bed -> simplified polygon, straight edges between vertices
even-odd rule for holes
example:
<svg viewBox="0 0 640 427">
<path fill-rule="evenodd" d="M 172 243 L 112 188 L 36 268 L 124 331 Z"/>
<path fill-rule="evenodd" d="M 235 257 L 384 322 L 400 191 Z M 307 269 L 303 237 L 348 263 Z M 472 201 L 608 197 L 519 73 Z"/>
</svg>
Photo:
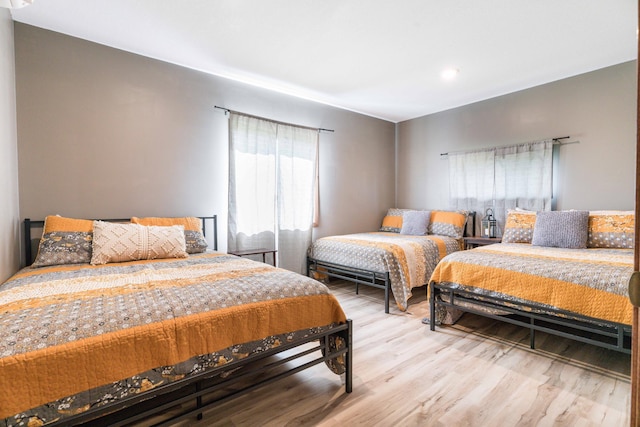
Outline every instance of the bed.
<svg viewBox="0 0 640 427">
<path fill-rule="evenodd" d="M 0 286 L 0 378 L 0 426 L 29 425 L 124 425 L 173 408 L 185 409 L 162 422 L 167 425 L 189 417 L 200 418 L 203 410 L 228 399 L 323 362 L 343 380 L 347 394 L 352 390 L 351 355 L 351 321 L 347 319 L 337 300 L 323 284 L 305 276 L 206 248 L 202 224 L 212 220 L 215 228 L 215 216 L 202 218 L 135 218 L 129 223 L 47 217 L 46 222 L 25 220 L 25 247 L 31 246 L 31 229 L 45 227 L 35 264 L 21 270 Z M 25 254 L 28 263 L 33 257 Z"/>
<path fill-rule="evenodd" d="M 452 324 L 462 313 L 469 312 L 525 327 L 530 330 L 530 346 L 535 349 L 535 331 L 542 331 L 630 354 L 630 339 L 633 309 L 628 297 L 628 285 L 633 272 L 634 216 L 631 211 L 571 211 L 544 213 L 511 210 L 508 214 L 503 243 L 480 247 L 452 254 L 444 258 L 433 272 L 429 286 L 430 318 L 425 320 L 433 331 L 437 324 Z M 565 244 L 568 236 L 577 237 L 578 244 Z M 579 216 L 581 220 L 574 222 L 566 218 Z"/>
<path fill-rule="evenodd" d="M 462 249 L 462 239 L 468 218 L 474 216 L 464 211 L 423 211 L 408 209 L 390 208 L 384 218 L 380 231 L 319 238 L 309 247 L 307 257 L 307 275 L 328 276 L 347 280 L 356 283 L 356 294 L 360 284 L 385 289 L 384 304 L 385 313 L 389 313 L 389 303 L 391 293 L 400 311 L 406 311 L 413 288 L 426 285 L 437 263 L 446 255 Z"/>
</svg>

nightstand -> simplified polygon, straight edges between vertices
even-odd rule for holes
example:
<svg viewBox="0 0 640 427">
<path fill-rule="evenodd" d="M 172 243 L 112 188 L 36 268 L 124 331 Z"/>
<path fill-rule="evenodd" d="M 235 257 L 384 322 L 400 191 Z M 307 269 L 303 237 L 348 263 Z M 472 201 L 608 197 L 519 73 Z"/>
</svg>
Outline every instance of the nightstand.
<svg viewBox="0 0 640 427">
<path fill-rule="evenodd" d="M 276 266 L 276 256 L 277 250 L 272 249 L 258 248 L 259 249 L 254 249 L 235 251 L 228 251 L 229 254 L 239 256 L 261 255 L 262 255 L 263 262 L 266 262 L 266 253 L 273 253 L 273 265 Z"/>
<path fill-rule="evenodd" d="M 493 238 L 487 237 L 474 236 L 472 237 L 463 237 L 464 241 L 465 249 L 471 249 L 476 247 L 481 246 L 489 245 L 501 242 L 501 237 L 497 237 Z"/>
</svg>

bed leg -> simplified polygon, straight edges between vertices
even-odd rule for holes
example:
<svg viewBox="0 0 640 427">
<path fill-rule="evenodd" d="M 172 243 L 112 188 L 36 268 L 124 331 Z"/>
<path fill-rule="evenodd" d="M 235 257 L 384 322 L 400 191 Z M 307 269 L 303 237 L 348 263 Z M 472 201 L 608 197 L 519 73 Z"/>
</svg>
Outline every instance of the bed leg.
<svg viewBox="0 0 640 427">
<path fill-rule="evenodd" d="M 353 380 L 352 365 L 353 348 L 352 337 L 352 319 L 347 319 L 348 328 L 347 331 L 347 348 L 348 350 L 345 356 L 345 393 L 352 393 L 352 378 Z"/>
<path fill-rule="evenodd" d="M 429 286 L 429 292 L 430 296 L 429 299 L 430 315 L 429 319 L 430 329 L 431 331 L 435 331 L 435 293 L 434 282 L 430 282 L 428 286 Z"/>
<path fill-rule="evenodd" d="M 387 283 L 385 286 L 385 313 L 388 314 L 389 312 L 389 287 Z"/>
<path fill-rule="evenodd" d="M 199 394 L 196 398 L 196 406 L 197 408 L 201 408 L 202 406 L 202 396 L 200 395 Z M 196 384 L 196 392 L 200 392 L 201 390 L 201 383 L 198 381 Z M 200 411 L 197 415 L 197 420 L 201 420 L 203 419 L 203 415 Z"/>
<path fill-rule="evenodd" d="M 389 308 L 390 288 L 390 277 L 388 272 L 387 271 L 385 278 L 385 313 L 388 314 L 389 312 Z"/>
<path fill-rule="evenodd" d="M 530 328 L 530 347 L 531 349 L 535 349 L 535 330 L 532 326 L 532 328 Z M 534 319 L 532 317 L 530 320 L 530 323 L 533 327 L 534 323 Z"/>
</svg>

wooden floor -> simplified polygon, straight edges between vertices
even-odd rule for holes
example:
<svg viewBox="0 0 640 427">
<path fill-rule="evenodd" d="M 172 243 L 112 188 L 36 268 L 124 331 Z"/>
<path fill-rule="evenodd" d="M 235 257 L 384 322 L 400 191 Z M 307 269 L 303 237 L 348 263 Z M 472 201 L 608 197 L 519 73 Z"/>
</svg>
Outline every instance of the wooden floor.
<svg viewBox="0 0 640 427">
<path fill-rule="evenodd" d="M 392 303 L 391 314 L 384 314 L 383 291 L 365 286 L 355 296 L 354 285 L 335 281 L 330 286 L 354 324 L 354 381 L 352 394 L 345 394 L 339 377 L 321 364 L 207 411 L 202 421 L 183 421 L 180 426 L 447 426 L 629 426 L 630 384 L 630 356 L 538 332 L 535 351 L 528 348 L 528 333 L 520 328 L 468 314 L 464 315 L 457 325 L 439 328 L 432 332 L 420 321 L 429 312 L 424 288 L 415 289 L 408 312 L 401 312 Z"/>
</svg>

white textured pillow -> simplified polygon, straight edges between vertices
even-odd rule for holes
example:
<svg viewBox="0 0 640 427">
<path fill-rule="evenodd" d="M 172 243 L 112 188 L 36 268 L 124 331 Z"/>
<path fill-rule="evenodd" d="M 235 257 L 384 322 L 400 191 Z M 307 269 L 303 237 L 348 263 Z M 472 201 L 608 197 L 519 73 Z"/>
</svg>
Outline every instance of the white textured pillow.
<svg viewBox="0 0 640 427">
<path fill-rule="evenodd" d="M 91 264 L 95 265 L 116 262 L 120 262 L 166 258 L 183 258 L 187 257 L 184 229 L 183 225 L 165 226 L 143 226 L 138 224 L 120 223 L 112 223 L 101 221 L 94 221 L 93 228 L 93 236 Z"/>
</svg>

